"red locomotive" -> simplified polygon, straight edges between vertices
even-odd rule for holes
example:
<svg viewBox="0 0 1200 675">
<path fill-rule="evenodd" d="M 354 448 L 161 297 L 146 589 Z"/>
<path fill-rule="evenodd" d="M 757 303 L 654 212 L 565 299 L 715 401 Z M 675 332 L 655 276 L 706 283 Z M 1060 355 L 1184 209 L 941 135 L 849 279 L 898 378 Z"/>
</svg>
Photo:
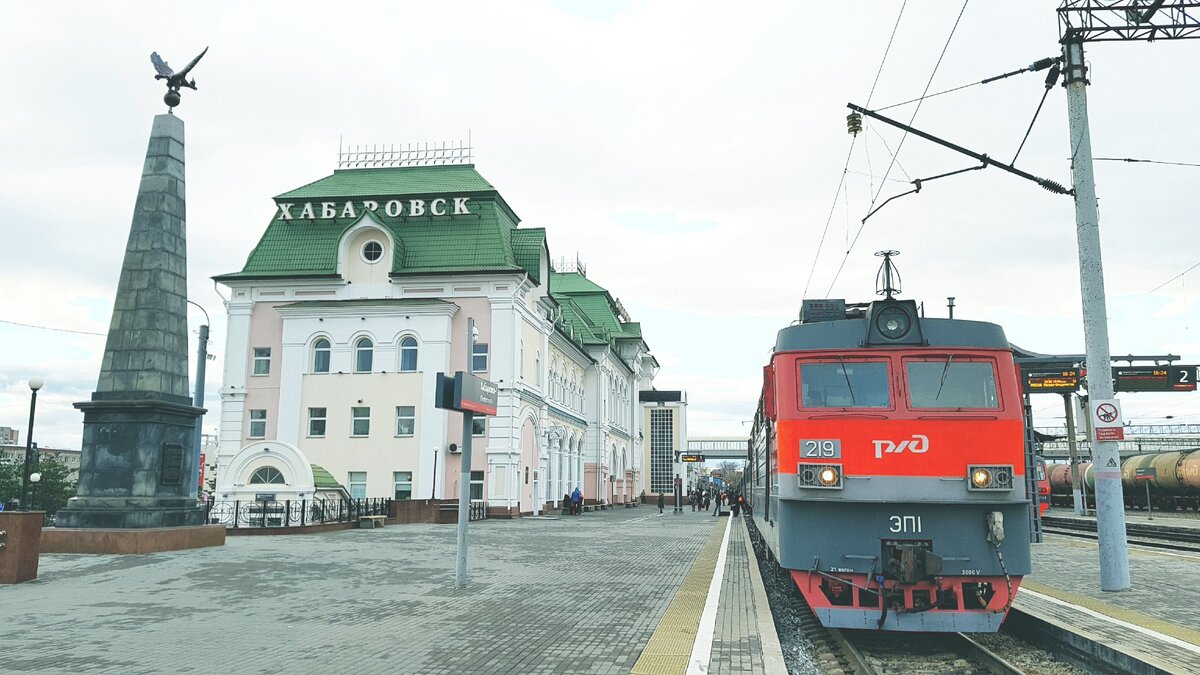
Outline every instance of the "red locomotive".
<svg viewBox="0 0 1200 675">
<path fill-rule="evenodd" d="M 776 561 L 789 572 L 820 621 L 829 627 L 902 631 L 994 631 L 999 628 L 1030 565 L 1029 508 L 1032 496 L 1027 494 L 1020 379 L 1011 348 L 1000 326 L 983 322 L 921 317 L 914 301 L 896 299 L 889 251 L 880 272 L 886 299 L 850 306 L 839 300 L 806 301 L 800 323 L 780 329 L 763 385 L 749 455 L 753 520 Z"/>
</svg>

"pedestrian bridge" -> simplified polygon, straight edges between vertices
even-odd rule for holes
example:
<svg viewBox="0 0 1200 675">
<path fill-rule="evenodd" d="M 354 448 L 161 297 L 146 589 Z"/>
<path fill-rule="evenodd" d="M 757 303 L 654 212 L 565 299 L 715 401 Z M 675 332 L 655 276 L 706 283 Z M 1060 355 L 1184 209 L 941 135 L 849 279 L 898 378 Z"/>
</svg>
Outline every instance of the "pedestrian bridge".
<svg viewBox="0 0 1200 675">
<path fill-rule="evenodd" d="M 705 463 L 710 463 L 716 460 L 746 460 L 749 439 L 745 437 L 733 436 L 706 436 L 702 437 L 690 437 L 687 442 L 687 454 L 703 455 Z"/>
</svg>

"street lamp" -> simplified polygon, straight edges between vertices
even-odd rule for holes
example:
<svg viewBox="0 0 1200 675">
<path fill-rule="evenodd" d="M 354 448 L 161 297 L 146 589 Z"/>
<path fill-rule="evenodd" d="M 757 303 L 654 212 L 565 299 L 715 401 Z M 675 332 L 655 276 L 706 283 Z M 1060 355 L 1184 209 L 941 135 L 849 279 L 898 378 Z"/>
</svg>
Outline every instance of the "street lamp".
<svg viewBox="0 0 1200 675">
<path fill-rule="evenodd" d="M 30 477 L 30 466 L 32 451 L 32 444 L 35 414 L 37 394 L 44 384 L 42 379 L 36 377 L 29 380 L 28 384 L 31 390 L 31 399 L 29 421 L 27 431 L 27 441 L 24 459 L 24 468 L 22 475 L 21 505 L 24 510 L 29 510 L 28 494 Z"/>
<path fill-rule="evenodd" d="M 31 484 L 31 492 L 30 505 L 32 508 L 36 495 L 36 486 L 40 481 L 42 477 L 41 472 L 34 472 L 28 477 Z"/>
</svg>

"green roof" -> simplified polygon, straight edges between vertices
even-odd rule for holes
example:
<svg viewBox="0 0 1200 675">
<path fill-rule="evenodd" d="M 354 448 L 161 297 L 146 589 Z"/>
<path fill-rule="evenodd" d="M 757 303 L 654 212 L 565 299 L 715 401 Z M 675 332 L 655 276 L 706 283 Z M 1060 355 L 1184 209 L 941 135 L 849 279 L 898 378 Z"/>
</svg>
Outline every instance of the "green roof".
<svg viewBox="0 0 1200 675">
<path fill-rule="evenodd" d="M 314 487 L 317 489 L 339 489 L 344 490 L 345 488 L 339 483 L 333 477 L 325 468 L 315 464 L 310 464 L 314 478 Z"/>
<path fill-rule="evenodd" d="M 527 229 L 515 229 L 511 230 L 513 254 L 515 262 L 524 269 L 528 271 L 532 279 L 540 285 L 544 281 L 540 278 L 541 262 L 541 253 L 546 247 L 546 232 L 544 228 L 531 228 Z"/>
<path fill-rule="evenodd" d="M 573 336 L 583 344 L 602 345 L 617 339 L 640 339 L 642 335 L 640 323 L 621 321 L 616 302 L 607 290 L 578 273 L 551 273 L 550 294 L 563 310 L 559 329 Z"/>
<path fill-rule="evenodd" d="M 270 223 L 240 271 L 215 277 L 219 281 L 273 277 L 337 276 L 338 245 L 346 231 L 366 217 L 389 232 L 395 244 L 392 275 L 487 272 L 527 272 L 538 285 L 546 281 L 540 278 L 541 255 L 545 248 L 545 230 L 541 228 L 518 229 L 518 219 L 494 188 L 469 165 L 357 169 L 338 170 L 331 176 L 276 197 L 282 202 L 307 199 L 320 199 L 337 203 L 336 218 L 299 219 L 293 206 L 290 219 L 283 219 L 282 209 Z M 423 216 L 389 217 L 383 203 L 392 196 L 436 195 L 442 197 L 470 194 L 469 214 L 434 216 L 427 210 Z M 354 200 L 354 217 L 340 218 L 343 203 Z M 369 197 L 379 205 L 373 212 L 366 210 L 363 197 Z"/>
<path fill-rule="evenodd" d="M 347 169 L 339 169 L 329 176 L 277 196 L 276 200 L 302 200 L 306 199 L 424 195 L 452 192 L 494 192 L 495 188 L 476 171 L 473 165 L 443 165 L 431 166 Z"/>
</svg>

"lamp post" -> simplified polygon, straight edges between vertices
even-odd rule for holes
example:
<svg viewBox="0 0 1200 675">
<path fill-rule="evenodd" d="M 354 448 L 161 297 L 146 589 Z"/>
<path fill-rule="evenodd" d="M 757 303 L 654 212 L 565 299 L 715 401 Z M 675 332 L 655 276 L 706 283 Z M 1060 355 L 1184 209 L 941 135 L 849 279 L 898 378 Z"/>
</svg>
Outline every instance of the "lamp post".
<svg viewBox="0 0 1200 675">
<path fill-rule="evenodd" d="M 30 507 L 32 507 L 36 497 L 36 489 L 37 483 L 39 483 L 42 477 L 40 472 L 35 472 L 30 474 L 29 478 L 31 490 Z"/>
<path fill-rule="evenodd" d="M 30 477 L 30 466 L 32 451 L 32 444 L 37 394 L 44 384 L 42 379 L 36 377 L 29 380 L 28 384 L 31 390 L 31 397 L 29 421 L 27 431 L 27 441 L 24 458 L 24 468 L 22 475 L 21 505 L 24 510 L 29 510 L 28 494 Z"/>
</svg>

